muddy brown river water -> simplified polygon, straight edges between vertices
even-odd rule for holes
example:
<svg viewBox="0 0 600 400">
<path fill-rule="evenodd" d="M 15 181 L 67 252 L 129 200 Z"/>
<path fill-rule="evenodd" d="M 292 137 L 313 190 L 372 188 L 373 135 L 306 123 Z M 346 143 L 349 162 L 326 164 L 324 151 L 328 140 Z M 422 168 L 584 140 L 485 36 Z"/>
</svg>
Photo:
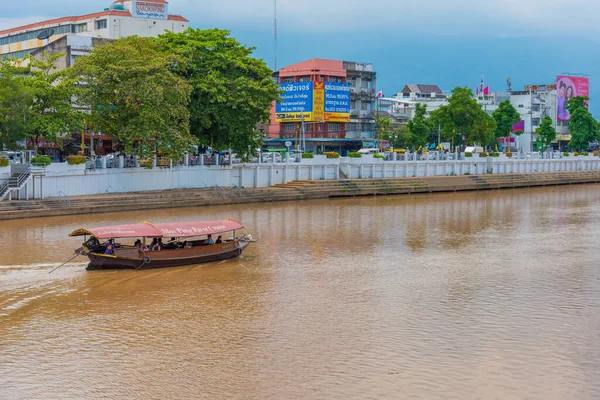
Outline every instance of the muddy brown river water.
<svg viewBox="0 0 600 400">
<path fill-rule="evenodd" d="M 119 213 L 0 222 L 0 399 L 185 399 L 600 399 L 600 184 L 566 187 L 473 193 L 347 199 Z M 260 240 L 239 259 L 199 266 L 145 271 L 86 271 L 83 258 L 48 275 L 48 271 L 67 260 L 80 242 L 67 235 L 76 228 L 145 221 L 163 222 L 229 217 L 245 222 L 247 232 Z"/>
</svg>

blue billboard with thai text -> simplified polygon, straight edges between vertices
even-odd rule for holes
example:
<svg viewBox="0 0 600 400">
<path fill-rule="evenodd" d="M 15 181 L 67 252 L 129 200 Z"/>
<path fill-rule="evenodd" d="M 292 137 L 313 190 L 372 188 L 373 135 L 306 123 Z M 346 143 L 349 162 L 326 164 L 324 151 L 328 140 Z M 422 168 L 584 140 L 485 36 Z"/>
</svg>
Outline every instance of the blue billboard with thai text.
<svg viewBox="0 0 600 400">
<path fill-rule="evenodd" d="M 332 122 L 346 122 L 350 120 L 351 102 L 351 86 L 349 83 L 325 82 L 324 107 L 325 121 Z"/>
<path fill-rule="evenodd" d="M 311 121 L 313 113 L 313 82 L 295 82 L 293 83 L 286 83 L 280 84 L 280 88 L 284 92 L 280 95 L 281 99 L 276 105 L 276 116 L 277 122 L 291 122 L 304 120 Z"/>
</svg>

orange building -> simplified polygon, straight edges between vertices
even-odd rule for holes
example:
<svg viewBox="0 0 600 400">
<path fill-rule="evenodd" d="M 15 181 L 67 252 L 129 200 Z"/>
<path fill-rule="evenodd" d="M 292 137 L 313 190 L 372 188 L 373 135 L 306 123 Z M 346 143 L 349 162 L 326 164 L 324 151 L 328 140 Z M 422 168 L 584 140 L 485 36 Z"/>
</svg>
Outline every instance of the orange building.
<svg viewBox="0 0 600 400">
<path fill-rule="evenodd" d="M 314 58 L 310 60 L 288 66 L 275 73 L 274 76 L 279 83 L 310 82 L 333 82 L 346 83 L 347 74 L 342 61 L 319 59 Z M 345 137 L 346 127 L 346 123 L 342 122 L 305 122 L 305 139 L 320 138 L 328 138 L 337 139 Z M 273 139 L 284 138 L 294 138 L 300 134 L 301 122 L 277 122 L 276 117 L 275 104 L 272 105 L 271 112 L 271 122 L 268 127 L 268 137 Z"/>
</svg>

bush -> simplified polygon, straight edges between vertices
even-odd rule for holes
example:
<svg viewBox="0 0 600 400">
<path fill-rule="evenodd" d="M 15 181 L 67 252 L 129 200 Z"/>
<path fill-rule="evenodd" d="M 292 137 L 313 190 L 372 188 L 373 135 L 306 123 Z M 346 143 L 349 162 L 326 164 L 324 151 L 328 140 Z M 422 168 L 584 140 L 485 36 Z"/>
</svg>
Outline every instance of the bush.
<svg viewBox="0 0 600 400">
<path fill-rule="evenodd" d="M 568 152 L 564 152 L 563 155 L 563 156 L 568 157 L 569 155 L 569 153 Z"/>
<path fill-rule="evenodd" d="M 336 152 L 324 152 L 323 154 L 327 156 L 328 159 L 336 159 L 340 157 L 340 154 Z"/>
<path fill-rule="evenodd" d="M 599 152 L 595 151 L 597 152 L 593 152 L 593 156 L 596 157 L 600 156 L 599 155 Z"/>
<path fill-rule="evenodd" d="M 474 155 L 470 152 L 466 152 L 465 155 L 465 157 L 471 157 Z"/>
<path fill-rule="evenodd" d="M 496 158 L 500 156 L 501 155 L 497 152 L 491 152 L 490 155 L 492 157 L 496 157 Z"/>
<path fill-rule="evenodd" d="M 488 153 L 484 152 L 480 152 L 482 153 L 479 153 L 479 157 L 481 158 L 485 158 L 488 157 Z"/>
<path fill-rule="evenodd" d="M 403 154 L 406 153 L 406 149 L 397 149 L 399 150 L 394 150 L 395 153 L 399 153 Z"/>
<path fill-rule="evenodd" d="M 362 154 L 358 152 L 349 152 L 348 155 L 348 157 L 353 158 L 361 158 L 362 156 Z"/>
<path fill-rule="evenodd" d="M 506 157 L 511 158 L 512 158 L 513 155 L 512 152 L 507 152 L 505 153 Z"/>
<path fill-rule="evenodd" d="M 302 158 L 305 159 L 310 159 L 314 158 L 313 153 L 305 152 L 303 153 L 302 154 Z"/>
<path fill-rule="evenodd" d="M 78 165 L 85 164 L 86 162 L 86 158 L 83 156 L 68 156 L 67 158 L 66 156 L 66 160 L 69 165 Z"/>
<path fill-rule="evenodd" d="M 384 159 L 384 156 L 382 154 L 376 153 L 372 156 L 376 159 Z"/>
<path fill-rule="evenodd" d="M 578 155 L 583 156 L 588 156 L 588 153 L 586 152 L 582 152 Z"/>
<path fill-rule="evenodd" d="M 51 160 L 49 157 L 45 156 L 35 156 L 34 158 L 33 156 L 31 163 L 34 165 L 40 165 L 47 166 L 51 164 Z"/>
<path fill-rule="evenodd" d="M 5 158 L 0 158 L 0 167 L 5 167 L 9 166 L 9 159 Z"/>
<path fill-rule="evenodd" d="M 579 156 L 579 153 L 578 152 L 574 152 L 573 154 L 575 157 Z"/>
</svg>

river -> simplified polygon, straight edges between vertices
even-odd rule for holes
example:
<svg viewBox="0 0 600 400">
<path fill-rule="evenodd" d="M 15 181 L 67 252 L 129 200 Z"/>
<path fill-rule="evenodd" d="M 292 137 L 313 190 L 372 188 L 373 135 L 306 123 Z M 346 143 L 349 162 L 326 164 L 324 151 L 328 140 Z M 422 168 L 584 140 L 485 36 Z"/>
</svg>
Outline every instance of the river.
<svg viewBox="0 0 600 400">
<path fill-rule="evenodd" d="M 241 205 L 120 213 L 72 216 L 0 222 L 0 399 L 88 399 L 111 398 L 146 399 L 412 399 L 600 399 L 600 184 L 535 189 Z M 49 271 L 68 259 L 80 241 L 67 235 L 77 228 L 146 221 L 158 222 L 228 218 L 242 221 L 258 241 L 239 259 L 199 266 L 143 271 L 86 271 L 82 258 L 49 275 Z"/>
</svg>

